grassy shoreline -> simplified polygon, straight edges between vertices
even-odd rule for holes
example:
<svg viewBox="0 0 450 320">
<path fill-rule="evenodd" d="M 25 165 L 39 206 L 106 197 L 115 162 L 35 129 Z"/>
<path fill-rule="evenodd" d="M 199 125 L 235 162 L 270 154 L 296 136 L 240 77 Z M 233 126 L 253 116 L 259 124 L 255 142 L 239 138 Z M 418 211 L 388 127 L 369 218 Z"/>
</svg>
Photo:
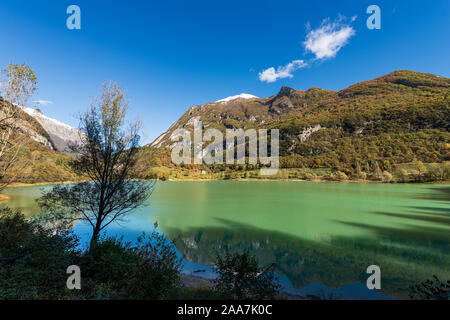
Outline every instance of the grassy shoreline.
<svg viewBox="0 0 450 320">
<path fill-rule="evenodd" d="M 383 171 L 379 168 L 369 171 L 363 171 L 358 166 L 354 171 L 348 170 L 339 171 L 337 168 L 279 168 L 277 174 L 269 176 L 261 175 L 260 169 L 254 168 L 250 169 L 244 166 L 236 168 L 222 167 L 190 167 L 158 166 L 149 166 L 139 169 L 134 179 L 143 180 L 178 181 L 293 181 L 303 182 L 305 181 L 320 182 L 341 182 L 364 183 L 416 183 L 439 184 L 450 184 L 450 161 L 439 163 L 422 163 L 418 160 L 417 162 L 398 164 L 393 166 L 388 170 Z M 30 186 L 63 184 L 87 181 L 81 177 L 66 179 L 62 177 L 46 181 L 44 176 L 42 179 L 29 179 L 32 181 L 14 182 L 7 187 L 23 187 Z"/>
<path fill-rule="evenodd" d="M 8 185 L 6 188 L 21 187 L 33 186 L 46 185 L 66 184 L 81 182 L 82 181 L 58 181 L 54 182 L 40 182 L 30 183 L 14 182 Z"/>
<path fill-rule="evenodd" d="M 204 178 L 206 179 L 198 178 L 197 179 L 193 178 L 182 179 L 176 178 L 172 178 L 165 180 L 157 180 L 160 181 L 183 182 L 184 181 L 191 182 L 214 181 L 244 181 L 279 182 L 304 182 L 327 183 L 368 183 L 391 184 L 444 184 L 442 185 L 450 184 L 450 180 L 443 181 L 417 182 L 387 182 L 372 180 L 368 180 L 352 179 L 339 181 L 333 180 L 317 179 L 313 180 L 301 179 L 266 179 L 250 178 L 226 179 Z"/>
<path fill-rule="evenodd" d="M 338 181 L 334 180 L 318 179 L 309 180 L 307 179 L 299 179 L 295 178 L 289 179 L 276 178 L 272 179 L 268 178 L 237 178 L 231 179 L 209 178 L 171 178 L 167 179 L 141 179 L 150 181 L 153 180 L 162 181 L 181 182 L 185 181 L 186 182 L 223 181 L 241 181 L 248 182 L 246 181 L 277 182 L 304 182 L 327 183 L 381 183 L 416 184 L 441 184 L 443 185 L 450 184 L 450 180 L 439 181 L 409 182 L 386 182 L 374 180 L 351 179 Z M 47 182 L 25 183 L 11 183 L 4 189 L 19 187 L 42 186 L 62 184 L 68 184 L 81 182 L 83 181 L 61 181 L 57 182 Z M 0 195 L 0 202 L 7 201 L 10 197 L 6 195 Z"/>
</svg>

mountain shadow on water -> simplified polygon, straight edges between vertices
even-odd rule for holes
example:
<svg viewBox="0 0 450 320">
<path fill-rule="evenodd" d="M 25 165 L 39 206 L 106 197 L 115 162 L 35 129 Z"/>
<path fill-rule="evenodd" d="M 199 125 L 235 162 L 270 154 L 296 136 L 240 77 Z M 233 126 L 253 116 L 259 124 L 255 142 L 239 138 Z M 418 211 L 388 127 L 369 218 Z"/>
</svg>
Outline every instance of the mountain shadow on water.
<svg viewBox="0 0 450 320">
<path fill-rule="evenodd" d="M 331 288 L 337 288 L 345 284 L 358 283 L 365 284 L 368 277 L 366 270 L 369 265 L 378 264 L 382 271 L 382 292 L 392 297 L 406 298 L 411 286 L 436 274 L 443 278 L 448 277 L 447 268 L 450 262 L 448 255 L 448 235 L 432 228 L 420 233 L 413 228 L 406 228 L 403 233 L 385 228 L 353 224 L 354 227 L 363 228 L 376 233 L 378 238 L 372 236 L 362 237 L 332 237 L 323 241 L 313 241 L 279 232 L 267 230 L 224 219 L 219 219 L 223 227 L 192 228 L 185 230 L 173 228 L 164 231 L 173 242 L 181 254 L 186 260 L 212 266 L 218 253 L 224 253 L 227 249 L 232 252 L 241 252 L 247 249 L 258 258 L 261 265 L 275 264 L 275 272 L 288 278 L 295 288 L 301 288 L 314 283 L 324 284 Z M 426 236 L 435 233 L 435 237 L 429 244 Z M 433 250 L 427 250 L 427 246 L 433 248 Z M 419 244 L 418 250 L 413 248 Z"/>
</svg>

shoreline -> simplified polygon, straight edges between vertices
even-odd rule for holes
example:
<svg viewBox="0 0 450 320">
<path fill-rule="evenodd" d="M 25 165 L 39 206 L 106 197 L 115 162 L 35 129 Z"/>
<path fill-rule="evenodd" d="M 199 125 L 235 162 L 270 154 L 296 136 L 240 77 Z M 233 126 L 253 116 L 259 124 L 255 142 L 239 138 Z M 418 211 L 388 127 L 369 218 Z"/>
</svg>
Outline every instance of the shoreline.
<svg viewBox="0 0 450 320">
<path fill-rule="evenodd" d="M 10 201 L 11 197 L 8 195 L 0 194 L 0 204 L 2 203 L 6 203 L 6 202 Z"/>
<path fill-rule="evenodd" d="M 183 284 L 185 288 L 200 289 L 202 288 L 207 289 L 212 289 L 214 285 L 213 280 L 190 274 L 185 274 L 181 273 L 181 279 Z M 304 300 L 307 299 L 303 296 L 287 292 L 283 290 L 280 290 L 280 295 L 279 299 L 284 300 Z"/>
<path fill-rule="evenodd" d="M 369 183 L 392 184 L 450 184 L 450 180 L 442 181 L 420 182 L 386 182 L 374 180 L 367 180 L 353 179 L 337 181 L 338 180 L 332 180 L 316 179 L 312 180 L 298 179 L 262 179 L 252 178 L 230 179 L 209 179 L 211 178 L 200 179 L 192 178 L 182 179 L 173 178 L 165 180 L 159 180 L 155 179 L 155 181 L 163 181 L 177 182 L 188 181 L 192 182 L 201 181 L 254 181 L 261 181 L 268 182 L 272 181 L 277 182 L 303 182 L 326 183 L 362 183 L 364 184 Z"/>
<path fill-rule="evenodd" d="M 215 179 L 207 178 L 203 179 L 199 178 L 188 178 L 184 179 L 170 178 L 171 179 L 163 180 L 157 179 L 147 181 L 156 181 L 183 182 L 183 181 L 190 182 L 196 182 L 219 181 L 242 181 L 246 182 L 250 181 L 273 182 L 303 182 L 326 183 L 360 183 L 365 184 L 369 183 L 390 184 L 428 184 L 445 185 L 450 184 L 450 181 L 442 181 L 420 182 L 385 182 L 381 181 L 369 180 L 352 179 L 339 181 L 331 180 L 316 179 L 312 180 L 298 179 L 271 179 L 265 178 L 261 179 L 255 178 L 227 179 Z M 4 189 L 20 187 L 41 186 L 63 184 L 67 184 L 83 182 L 84 181 L 60 181 L 56 182 L 43 182 L 29 183 L 15 182 L 8 185 Z M 10 197 L 5 195 L 0 195 L 0 202 L 6 201 L 8 199 L 2 199 L 2 197 Z"/>
<path fill-rule="evenodd" d="M 15 182 L 11 183 L 5 187 L 5 189 L 10 188 L 21 187 L 36 186 L 40 186 L 61 184 L 65 184 L 78 183 L 83 181 L 58 181 L 56 182 L 41 182 L 31 183 Z"/>
<path fill-rule="evenodd" d="M 185 288 L 198 289 L 212 289 L 214 286 L 214 281 L 211 279 L 204 278 L 200 276 L 189 273 L 181 273 L 181 279 L 182 283 Z M 309 294 L 303 294 L 293 292 L 289 292 L 287 289 L 282 287 L 279 292 L 278 300 L 314 300 L 313 296 Z M 386 299 L 397 299 L 408 300 L 408 296 L 398 296 L 392 297 L 383 292 L 381 293 L 386 296 Z M 321 297 L 319 291 L 317 294 L 313 295 Z M 337 299 L 346 299 L 344 298 L 338 297 Z"/>
</svg>

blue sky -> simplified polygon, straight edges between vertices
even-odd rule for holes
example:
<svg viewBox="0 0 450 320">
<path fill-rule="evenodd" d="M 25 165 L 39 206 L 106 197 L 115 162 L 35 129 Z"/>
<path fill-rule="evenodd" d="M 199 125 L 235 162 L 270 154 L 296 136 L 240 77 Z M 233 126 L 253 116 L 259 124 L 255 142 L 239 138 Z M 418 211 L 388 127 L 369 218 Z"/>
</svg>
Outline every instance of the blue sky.
<svg viewBox="0 0 450 320">
<path fill-rule="evenodd" d="M 150 142 L 177 120 L 188 107 L 245 92 L 261 97 L 266 97 L 277 93 L 284 84 L 299 90 L 314 87 L 337 90 L 359 81 L 371 79 L 398 69 L 408 69 L 450 77 L 450 0 L 417 1 L 413 0 L 365 1 L 263 1 L 211 1 L 100 1 L 88 0 L 22 1 L 0 1 L 0 64 L 2 68 L 10 62 L 29 64 L 37 73 L 39 90 L 33 100 L 47 100 L 53 103 L 41 107 L 44 113 L 74 126 L 78 125 L 77 116 L 88 107 L 104 80 L 118 81 L 126 89 L 130 107 L 130 121 L 139 116 L 144 125 L 143 143 Z M 67 6 L 77 4 L 81 10 L 81 30 L 66 29 Z M 368 30 L 366 8 L 374 3 L 381 8 L 381 30 Z M 305 43 L 310 38 L 309 49 Z"/>
</svg>

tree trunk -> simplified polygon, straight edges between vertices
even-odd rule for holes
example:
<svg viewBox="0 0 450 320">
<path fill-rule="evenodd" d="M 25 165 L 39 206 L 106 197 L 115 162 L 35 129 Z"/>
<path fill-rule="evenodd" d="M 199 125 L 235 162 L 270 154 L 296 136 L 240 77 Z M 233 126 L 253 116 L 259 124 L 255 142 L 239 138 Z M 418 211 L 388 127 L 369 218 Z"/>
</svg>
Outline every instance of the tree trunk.
<svg viewBox="0 0 450 320">
<path fill-rule="evenodd" d="M 89 250 L 91 251 L 93 247 L 97 244 L 100 235 L 101 225 L 101 221 L 102 220 L 98 219 L 95 227 L 93 231 L 93 234 L 91 239 L 90 244 Z"/>
</svg>

